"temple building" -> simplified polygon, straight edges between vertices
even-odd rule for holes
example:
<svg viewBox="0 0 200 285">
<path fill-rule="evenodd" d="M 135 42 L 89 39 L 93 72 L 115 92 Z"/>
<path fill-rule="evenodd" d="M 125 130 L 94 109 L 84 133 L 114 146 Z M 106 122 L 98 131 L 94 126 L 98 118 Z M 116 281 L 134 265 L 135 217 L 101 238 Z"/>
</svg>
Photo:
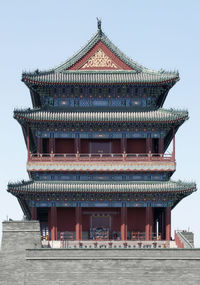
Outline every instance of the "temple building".
<svg viewBox="0 0 200 285">
<path fill-rule="evenodd" d="M 184 110 L 163 109 L 163 105 L 170 90 L 180 78 L 178 72 L 154 71 L 140 65 L 129 58 L 116 47 L 102 31 L 99 20 L 97 32 L 82 49 L 62 64 L 48 71 L 37 70 L 31 73 L 26 72 L 22 73 L 22 80 L 30 92 L 33 108 L 24 110 L 18 109 L 14 111 L 14 117 L 21 125 L 27 148 L 27 170 L 31 180 L 8 184 L 8 191 L 17 198 L 24 214 L 28 220 L 39 220 L 42 239 L 51 241 L 60 240 L 74 240 L 78 241 L 91 240 L 99 241 L 106 240 L 132 241 L 137 240 L 158 240 L 171 241 L 171 210 L 185 197 L 196 191 L 196 184 L 170 180 L 176 169 L 175 150 L 175 135 L 179 128 L 188 118 L 188 112 Z M 167 152 L 171 144 L 172 153 Z"/>
</svg>

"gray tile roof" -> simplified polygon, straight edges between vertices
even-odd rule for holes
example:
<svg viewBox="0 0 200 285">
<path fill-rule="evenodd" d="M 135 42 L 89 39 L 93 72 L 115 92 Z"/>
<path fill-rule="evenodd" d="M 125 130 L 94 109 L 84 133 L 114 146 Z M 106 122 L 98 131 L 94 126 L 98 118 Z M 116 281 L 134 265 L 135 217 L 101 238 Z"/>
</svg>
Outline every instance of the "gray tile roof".
<svg viewBox="0 0 200 285">
<path fill-rule="evenodd" d="M 114 83 L 125 84 L 130 83 L 136 84 L 149 83 L 153 83 L 157 84 L 167 82 L 175 81 L 175 82 L 179 80 L 179 76 L 175 73 L 159 72 L 141 72 L 137 73 L 134 71 L 84 71 L 74 70 L 76 71 L 55 72 L 51 72 L 40 74 L 24 74 L 22 79 L 25 83 L 42 84 L 42 83 L 49 84 L 59 83 L 66 84 L 105 84 Z"/>
<path fill-rule="evenodd" d="M 180 181 L 177 182 L 169 180 L 171 181 L 160 182 L 156 181 L 149 182 L 147 181 L 135 182 L 137 181 L 126 182 L 94 181 L 90 182 L 74 181 L 29 181 L 25 182 L 13 183 L 8 184 L 8 192 L 15 193 L 37 193 L 64 192 L 110 192 L 123 193 L 127 192 L 134 193 L 138 193 L 140 192 L 145 193 L 154 192 L 152 193 L 169 192 L 176 192 L 180 193 L 187 192 L 192 192 L 196 191 L 196 183 L 187 183 Z"/>
<path fill-rule="evenodd" d="M 62 83 L 60 84 L 79 83 L 83 84 L 94 83 L 100 84 L 113 83 L 161 83 L 171 81 L 175 82 L 179 80 L 179 76 L 178 72 L 166 72 L 162 70 L 157 72 L 146 68 L 129 58 L 114 45 L 103 32 L 100 34 L 98 30 L 97 33 L 91 38 L 89 42 L 74 55 L 66 61 L 57 67 L 52 69 L 48 71 L 40 71 L 36 70 L 35 72 L 24 72 L 22 75 L 22 80 L 28 84 L 43 84 L 43 83 L 47 84 Z M 128 70 L 97 71 L 93 71 L 67 70 L 77 62 L 93 48 L 99 41 L 103 42 L 117 57 L 134 70 Z"/>
<path fill-rule="evenodd" d="M 169 123 L 178 121 L 183 122 L 188 119 L 188 111 L 182 111 L 159 109 L 155 111 L 137 112 L 71 112 L 54 110 L 48 111 L 40 109 L 34 109 L 32 110 L 29 109 L 25 110 L 14 110 L 14 118 L 20 121 L 47 121 L 51 122 L 56 121 L 69 123 L 67 122 L 133 122 L 137 123 L 142 122 L 150 123 L 155 122 L 161 122 L 161 123 L 165 122 Z"/>
</svg>

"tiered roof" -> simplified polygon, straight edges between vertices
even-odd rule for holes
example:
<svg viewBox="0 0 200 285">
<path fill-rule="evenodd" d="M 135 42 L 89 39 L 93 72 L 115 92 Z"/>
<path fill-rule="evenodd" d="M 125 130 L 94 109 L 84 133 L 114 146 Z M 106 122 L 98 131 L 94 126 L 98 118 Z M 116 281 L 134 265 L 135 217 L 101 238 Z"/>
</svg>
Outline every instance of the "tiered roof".
<svg viewBox="0 0 200 285">
<path fill-rule="evenodd" d="M 36 85 L 45 84 L 111 84 L 115 83 L 124 84 L 131 83 L 136 84 L 153 83 L 157 84 L 170 83 L 175 84 L 179 80 L 179 76 L 178 72 L 154 71 L 144 67 L 128 57 L 115 46 L 102 31 L 98 30 L 96 34 L 92 37 L 88 43 L 73 56 L 57 67 L 47 71 L 41 71 L 37 70 L 34 72 L 24 72 L 22 75 L 22 79 L 27 85 L 32 84 Z M 117 60 L 124 64 L 120 66 L 115 70 L 94 70 L 87 70 L 83 69 L 79 66 L 77 66 L 84 58 L 89 59 L 88 57 L 91 52 L 102 48 L 103 45 L 112 55 Z"/>
<path fill-rule="evenodd" d="M 57 96 L 49 89 L 53 86 L 66 85 L 110 85 L 134 85 L 134 90 L 136 85 L 146 87 L 155 86 L 160 92 L 155 109 L 161 107 L 170 88 L 179 80 L 179 76 L 178 72 L 154 71 L 144 67 L 129 58 L 116 47 L 106 36 L 102 31 L 100 26 L 97 32 L 84 47 L 73 56 L 57 67 L 47 71 L 24 72 L 22 75 L 22 80 L 30 89 L 34 107 L 41 105 L 39 96 L 43 96 L 41 89 L 44 87 L 49 90 L 44 94 L 47 95 Z M 92 193 L 105 193 L 119 193 L 119 195 L 132 193 L 134 197 L 138 194 L 145 194 L 142 196 L 155 196 L 163 193 L 167 196 L 173 196 L 173 206 L 184 197 L 197 190 L 195 183 L 188 183 L 169 181 L 160 182 L 156 181 L 147 182 L 125 181 L 116 182 L 108 181 L 92 181 L 88 182 L 78 181 L 29 181 L 27 182 L 13 183 L 8 185 L 8 191 L 17 197 L 24 211 L 30 216 L 29 200 L 35 195 L 45 197 L 54 198 L 58 193 L 61 197 L 63 193 L 67 195 L 79 193 L 85 195 Z M 68 124 L 73 123 L 113 123 L 153 124 L 166 124 L 170 125 L 170 130 L 167 136 L 168 144 L 174 133 L 183 122 L 188 119 L 188 111 L 181 111 L 160 109 L 148 111 L 142 110 L 135 112 L 134 107 L 129 109 L 132 112 L 119 112 L 100 110 L 97 113 L 93 107 L 89 110 L 83 111 L 79 109 L 63 109 L 55 107 L 46 107 L 23 110 L 15 110 L 14 117 L 22 126 L 25 135 L 26 129 L 23 127 L 28 123 L 35 124 L 56 123 Z M 175 165 L 174 161 L 160 162 L 155 165 L 154 162 L 140 163 L 136 166 L 131 162 L 120 164 L 119 162 L 113 163 L 96 162 L 96 163 L 87 162 L 83 166 L 78 160 L 77 162 L 29 161 L 27 165 L 28 171 L 72 171 L 139 171 L 142 169 L 146 171 L 156 170 L 157 171 L 165 170 L 174 171 Z"/>
<path fill-rule="evenodd" d="M 180 181 L 177 182 L 169 180 L 171 181 L 157 182 L 159 181 L 149 182 L 150 181 L 142 182 L 137 182 L 133 181 L 127 182 L 120 182 L 100 181 L 102 182 L 94 181 L 89 182 L 77 181 L 31 181 L 15 183 L 10 183 L 8 186 L 8 191 L 14 194 L 35 193 L 45 193 L 68 192 L 93 192 L 122 193 L 128 193 L 126 192 L 135 193 L 158 193 L 162 192 L 181 193 L 189 193 L 196 191 L 196 183 L 187 183 Z"/>
<path fill-rule="evenodd" d="M 179 77 L 177 73 L 163 72 L 148 71 L 142 72 L 137 73 L 137 72 L 133 70 L 129 71 L 94 71 L 66 70 L 68 71 L 58 72 L 54 71 L 50 72 L 34 73 L 23 74 L 23 78 L 22 79 L 25 83 L 30 84 L 34 84 L 41 85 L 45 83 L 46 85 L 65 84 L 150 84 L 154 83 L 155 85 L 159 84 L 168 83 L 175 81 L 175 82 L 179 80 Z"/>
<path fill-rule="evenodd" d="M 170 109 L 171 110 L 160 109 L 155 111 L 137 112 L 68 112 L 63 110 L 59 111 L 55 108 L 50 110 L 39 109 L 29 110 L 31 109 L 21 110 L 16 110 L 14 113 L 14 118 L 21 122 L 21 121 L 36 122 L 42 121 L 43 122 L 63 122 L 67 123 L 72 122 L 122 122 L 145 123 L 150 123 L 154 122 L 159 123 L 166 123 L 183 122 L 188 119 L 188 111 L 178 111 Z"/>
</svg>

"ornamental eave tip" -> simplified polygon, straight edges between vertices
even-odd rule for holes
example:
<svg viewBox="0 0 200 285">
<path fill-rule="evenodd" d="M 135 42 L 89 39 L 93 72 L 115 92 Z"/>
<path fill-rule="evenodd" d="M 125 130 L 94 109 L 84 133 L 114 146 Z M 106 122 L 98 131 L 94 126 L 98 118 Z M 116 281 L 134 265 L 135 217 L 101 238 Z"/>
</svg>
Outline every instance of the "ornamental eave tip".
<svg viewBox="0 0 200 285">
<path fill-rule="evenodd" d="M 97 17 L 96 20 L 97 18 L 97 25 L 98 31 L 100 34 L 101 35 L 102 34 L 101 23 L 101 19 Z"/>
</svg>

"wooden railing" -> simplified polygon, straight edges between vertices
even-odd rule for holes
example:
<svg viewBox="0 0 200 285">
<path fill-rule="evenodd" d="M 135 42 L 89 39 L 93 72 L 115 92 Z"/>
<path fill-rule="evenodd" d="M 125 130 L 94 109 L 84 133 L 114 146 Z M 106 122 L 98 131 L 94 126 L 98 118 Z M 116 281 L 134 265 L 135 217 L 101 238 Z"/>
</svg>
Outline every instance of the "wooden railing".
<svg viewBox="0 0 200 285">
<path fill-rule="evenodd" d="M 66 161 L 127 161 L 167 161 L 174 162 L 175 160 L 174 155 L 172 154 L 164 153 L 166 154 L 152 153 L 144 153 L 140 154 L 126 153 L 98 153 L 94 154 L 94 153 L 90 154 L 86 153 L 36 153 L 30 153 L 28 159 L 28 161 L 61 161 L 59 162 Z"/>
</svg>

